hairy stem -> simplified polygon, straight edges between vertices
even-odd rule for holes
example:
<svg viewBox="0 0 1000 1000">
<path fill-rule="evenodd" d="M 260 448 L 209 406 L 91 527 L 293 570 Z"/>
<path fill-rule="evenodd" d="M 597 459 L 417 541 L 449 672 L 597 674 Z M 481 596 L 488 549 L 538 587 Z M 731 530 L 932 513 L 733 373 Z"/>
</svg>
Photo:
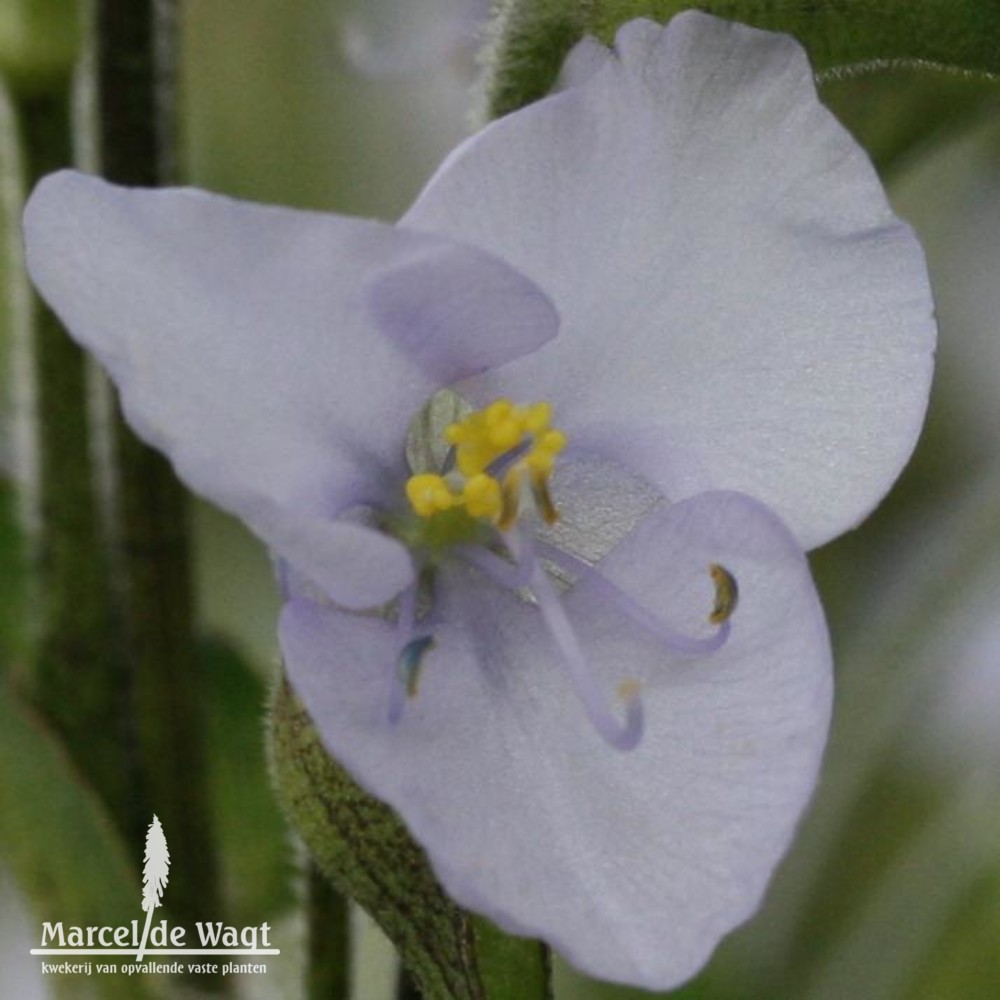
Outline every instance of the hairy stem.
<svg viewBox="0 0 1000 1000">
<path fill-rule="evenodd" d="M 150 811 L 155 809 L 178 857 L 184 857 L 186 877 L 172 880 L 169 907 L 181 922 L 216 918 L 221 906 L 205 776 L 202 704 L 195 640 L 187 498 L 165 459 L 140 443 L 117 414 L 111 430 L 116 509 L 114 543 L 116 577 L 121 583 L 124 635 L 134 690 L 134 706 L 144 798 Z M 171 180 L 175 171 L 174 112 L 174 5 L 166 0 L 96 0 L 94 21 L 97 98 L 97 151 L 102 175 L 121 184 L 154 186 Z"/>
<path fill-rule="evenodd" d="M 414 980 L 407 970 L 405 966 L 401 964 L 398 971 L 398 975 L 396 987 L 395 1000 L 422 1000 L 422 996 Z"/>
<path fill-rule="evenodd" d="M 108 562 L 98 514 L 98 500 L 91 446 L 87 362 L 79 348 L 69 339 L 56 317 L 36 295 L 33 300 L 32 374 L 35 382 L 32 439 L 37 452 L 37 481 L 27 502 L 34 537 L 32 569 L 41 612 L 37 625 L 37 652 L 25 682 L 29 695 L 60 735 L 74 760 L 122 824 L 129 828 L 142 821 L 133 807 L 134 770 L 128 708 L 128 678 L 115 636 Z M 68 79 L 49 92 L 19 98 L 18 111 L 28 184 L 72 161 Z"/>
<path fill-rule="evenodd" d="M 836 77 L 839 73 L 897 64 L 948 67 L 988 77 L 1000 74 L 1000 51 L 995 43 L 1000 24 L 1000 7 L 975 0 L 879 0 L 702 0 L 696 4 L 688 0 L 497 0 L 491 50 L 487 55 L 486 118 L 496 118 L 544 96 L 555 82 L 564 57 L 576 42 L 588 34 L 610 44 L 618 27 L 637 16 L 663 21 L 691 7 L 761 28 L 793 34 L 804 44 L 820 77 Z"/>
</svg>

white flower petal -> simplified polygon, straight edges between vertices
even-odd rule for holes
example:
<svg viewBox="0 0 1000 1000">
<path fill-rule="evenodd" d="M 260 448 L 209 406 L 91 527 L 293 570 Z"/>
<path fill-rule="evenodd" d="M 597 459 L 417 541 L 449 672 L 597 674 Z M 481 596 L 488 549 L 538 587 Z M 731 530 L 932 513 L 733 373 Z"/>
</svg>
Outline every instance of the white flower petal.
<svg viewBox="0 0 1000 1000">
<path fill-rule="evenodd" d="M 402 222 L 408 226 L 461 238 L 495 252 L 535 280 L 554 300 L 563 320 L 563 334 L 540 353 L 482 381 L 481 394 L 554 399 L 564 426 L 613 422 L 645 433 L 643 470 L 672 498 L 711 488 L 737 489 L 758 497 L 784 517 L 807 548 L 821 543 L 859 521 L 887 490 L 912 450 L 926 407 L 935 331 L 922 251 L 908 227 L 894 217 L 865 153 L 817 100 L 806 55 L 794 40 L 686 11 L 664 27 L 633 21 L 618 33 L 617 53 L 580 85 L 499 120 L 454 152 Z M 661 464 L 656 439 L 674 446 Z M 689 467 L 677 466 L 677 448 L 689 453 Z"/>
<path fill-rule="evenodd" d="M 644 521 L 600 566 L 616 584 L 675 626 L 705 630 L 713 596 L 707 565 L 721 560 L 739 579 L 741 596 L 728 644 L 710 658 L 694 658 L 668 652 L 583 583 L 569 592 L 564 606 L 611 701 L 617 684 L 630 677 L 642 681 L 647 731 L 638 749 L 624 753 L 611 749 L 590 726 L 558 661 L 537 610 L 460 566 L 444 569 L 431 619 L 437 646 L 426 658 L 417 695 L 394 728 L 386 722 L 390 674 L 399 645 L 393 624 L 294 601 L 285 607 L 280 635 L 290 677 L 316 722 L 326 745 L 363 785 L 395 807 L 427 851 L 444 886 L 460 902 L 491 917 L 512 932 L 544 937 L 586 973 L 652 988 L 669 988 L 698 971 L 722 935 L 753 913 L 813 787 L 829 720 L 832 673 L 825 625 L 801 550 L 783 526 L 761 506 L 738 494 L 708 494 L 659 510 Z"/>
<path fill-rule="evenodd" d="M 457 379 L 531 349 L 554 335 L 558 319 L 545 297 L 507 265 L 473 248 L 371 222 L 255 205 L 192 190 L 132 191 L 66 171 L 47 178 L 36 190 L 24 214 L 29 268 L 37 286 L 77 339 L 96 354 L 121 390 L 124 409 L 137 432 L 171 458 L 180 476 L 194 489 L 237 514 L 278 553 L 349 608 L 388 601 L 413 576 L 409 556 L 398 542 L 356 525 L 333 523 L 345 508 L 402 496 L 406 426 L 433 391 L 442 372 Z M 388 270 L 398 283 L 411 269 L 440 294 L 431 315 L 409 343 L 383 332 L 370 312 L 379 274 Z M 514 342 L 503 337 L 512 311 L 522 335 Z"/>
</svg>

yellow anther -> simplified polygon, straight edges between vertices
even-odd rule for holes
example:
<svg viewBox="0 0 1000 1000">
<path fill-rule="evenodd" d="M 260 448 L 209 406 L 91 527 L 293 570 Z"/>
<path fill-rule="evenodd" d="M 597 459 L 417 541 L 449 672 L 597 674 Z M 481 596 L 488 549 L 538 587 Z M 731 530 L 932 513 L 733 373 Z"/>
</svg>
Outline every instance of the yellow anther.
<svg viewBox="0 0 1000 1000">
<path fill-rule="evenodd" d="M 459 470 L 467 478 L 483 472 L 492 460 L 493 452 L 485 451 L 480 447 L 464 442 L 457 447 L 456 454 L 456 463 Z"/>
<path fill-rule="evenodd" d="M 737 607 L 739 596 L 738 584 L 734 576 L 724 567 L 719 564 L 710 564 L 709 571 L 715 586 L 715 597 L 713 609 L 709 616 L 709 622 L 714 625 L 720 625 L 729 619 Z"/>
<path fill-rule="evenodd" d="M 551 417 L 551 405 L 544 402 L 528 405 L 525 409 L 525 429 L 533 435 L 537 435 L 548 428 Z"/>
<path fill-rule="evenodd" d="M 523 428 L 521 422 L 511 417 L 508 417 L 493 424 L 490 429 L 488 437 L 489 443 L 501 453 L 510 449 L 519 444 L 523 436 Z"/>
<path fill-rule="evenodd" d="M 502 507 L 502 493 L 500 485 L 493 477 L 481 473 L 474 476 L 465 484 L 461 499 L 469 515 L 475 518 L 486 517 L 494 518 L 499 515 Z"/>
<path fill-rule="evenodd" d="M 536 448 L 552 455 L 556 455 L 565 449 L 567 442 L 566 435 L 560 431 L 556 430 L 547 430 L 537 441 Z"/>
<path fill-rule="evenodd" d="M 489 518 L 503 531 L 513 527 L 520 512 L 521 490 L 525 474 L 529 475 L 536 506 L 545 523 L 552 524 L 559 518 L 548 489 L 547 480 L 553 470 L 555 457 L 566 447 L 566 436 L 550 426 L 552 411 L 550 404 L 543 402 L 516 407 L 509 399 L 501 398 L 445 428 L 443 435 L 446 442 L 454 446 L 454 464 L 446 478 L 433 474 L 414 475 L 407 483 L 406 492 L 414 511 L 422 517 L 431 517 L 438 512 L 461 506 L 471 518 Z"/>
<path fill-rule="evenodd" d="M 504 398 L 500 398 L 489 405 L 482 413 L 482 418 L 487 425 L 492 425 L 497 423 L 505 418 L 511 413 L 514 408 L 513 403 L 508 399 Z M 468 418 L 471 422 L 479 415 L 474 413 Z"/>
<path fill-rule="evenodd" d="M 530 470 L 538 475 L 545 476 L 550 474 L 554 466 L 554 456 L 545 452 L 539 452 L 533 451 L 526 456 L 524 461 Z"/>
<path fill-rule="evenodd" d="M 620 700 L 627 703 L 634 701 L 641 694 L 641 683 L 635 679 L 627 679 L 620 682 L 617 687 L 617 694 Z"/>
<path fill-rule="evenodd" d="M 412 477 L 407 481 L 406 488 L 407 497 L 416 513 L 424 517 L 429 517 L 438 511 L 450 509 L 458 502 L 458 498 L 452 493 L 446 481 L 440 476 L 432 474 L 420 474 Z"/>
</svg>

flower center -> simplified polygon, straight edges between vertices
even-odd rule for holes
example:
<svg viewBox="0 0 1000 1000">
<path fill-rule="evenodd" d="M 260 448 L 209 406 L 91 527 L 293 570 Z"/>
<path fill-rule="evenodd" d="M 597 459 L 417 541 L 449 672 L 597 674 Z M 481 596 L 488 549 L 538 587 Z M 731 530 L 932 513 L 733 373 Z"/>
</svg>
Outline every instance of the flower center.
<svg viewBox="0 0 1000 1000">
<path fill-rule="evenodd" d="M 715 632 L 695 637 L 677 629 L 601 574 L 597 567 L 561 549 L 519 520 L 523 498 L 528 494 L 545 525 L 553 525 L 559 517 L 548 488 L 556 457 L 567 447 L 566 435 L 551 426 L 552 407 L 546 402 L 518 405 L 503 397 L 475 411 L 447 389 L 434 396 L 412 425 L 406 455 L 413 473 L 404 491 L 414 514 L 395 519 L 391 529 L 415 554 L 421 577 L 399 596 L 397 605 L 398 659 L 391 665 L 388 719 L 398 724 L 407 702 L 416 697 L 426 655 L 434 648 L 433 611 L 418 615 L 418 593 L 432 593 L 436 571 L 453 557 L 473 567 L 498 586 L 534 603 L 550 636 L 554 650 L 595 729 L 608 744 L 620 750 L 632 750 L 641 740 L 644 724 L 640 682 L 626 676 L 614 690 L 624 715 L 610 704 L 590 665 L 550 572 L 554 570 L 595 588 L 602 601 L 617 607 L 625 624 L 636 626 L 674 654 L 699 657 L 713 654 L 727 642 L 739 595 L 736 578 L 718 562 L 707 566 L 716 593 L 707 617 Z"/>
<path fill-rule="evenodd" d="M 501 398 L 445 427 L 444 436 L 451 449 L 443 474 L 421 473 L 410 477 L 406 485 L 406 495 L 415 513 L 425 519 L 460 507 L 470 517 L 493 524 L 501 531 L 508 531 L 517 522 L 524 485 L 529 486 L 539 513 L 547 524 L 553 524 L 559 518 L 548 487 L 556 456 L 566 447 L 566 435 L 551 426 L 551 405 L 544 402 L 517 406 L 508 399 Z"/>
</svg>

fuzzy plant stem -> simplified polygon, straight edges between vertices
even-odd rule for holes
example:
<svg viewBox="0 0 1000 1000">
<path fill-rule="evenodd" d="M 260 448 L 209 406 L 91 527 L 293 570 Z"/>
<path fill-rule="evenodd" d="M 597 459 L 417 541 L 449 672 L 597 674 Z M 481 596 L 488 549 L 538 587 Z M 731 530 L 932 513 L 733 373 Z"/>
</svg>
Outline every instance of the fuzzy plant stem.
<svg viewBox="0 0 1000 1000">
<path fill-rule="evenodd" d="M 161 818 L 177 856 L 184 859 L 185 876 L 172 879 L 167 906 L 181 924 L 222 917 L 216 854 L 206 781 L 200 673 L 195 640 L 187 496 L 164 458 L 141 444 L 116 413 L 111 426 L 112 479 L 115 510 L 112 547 L 122 609 L 123 631 L 134 696 L 133 703 L 144 799 Z M 96 84 L 96 149 L 102 176 L 120 184 L 154 186 L 173 181 L 175 168 L 174 4 L 167 0 L 96 0 L 93 20 Z"/>
<path fill-rule="evenodd" d="M 32 423 L 30 439 L 37 456 L 37 480 L 29 485 L 26 507 L 32 536 L 32 587 L 39 607 L 32 664 L 21 679 L 28 695 L 58 733 L 79 769 L 108 805 L 109 811 L 124 827 L 142 829 L 134 800 L 135 775 L 128 707 L 129 680 L 115 635 L 107 551 L 101 529 L 89 423 L 87 361 L 43 302 L 34 295 L 30 353 L 34 403 L 31 412 L 21 415 Z M 66 77 L 44 91 L 18 95 L 17 108 L 27 187 L 49 172 L 72 163 L 69 81 Z"/>
<path fill-rule="evenodd" d="M 422 1000 L 422 996 L 413 978 L 404 965 L 400 965 L 398 972 L 398 976 L 396 985 L 395 1000 Z"/>
</svg>

